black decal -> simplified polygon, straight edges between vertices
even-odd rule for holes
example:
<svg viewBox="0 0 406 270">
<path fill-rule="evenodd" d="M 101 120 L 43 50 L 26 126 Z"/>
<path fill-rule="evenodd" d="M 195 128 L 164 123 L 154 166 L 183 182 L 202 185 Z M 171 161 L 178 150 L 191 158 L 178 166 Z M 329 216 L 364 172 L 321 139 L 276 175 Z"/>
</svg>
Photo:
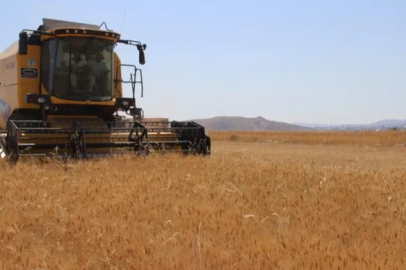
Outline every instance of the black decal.
<svg viewBox="0 0 406 270">
<path fill-rule="evenodd" d="M 38 70 L 35 68 L 21 68 L 21 78 L 34 78 L 34 79 L 38 78 Z"/>
</svg>

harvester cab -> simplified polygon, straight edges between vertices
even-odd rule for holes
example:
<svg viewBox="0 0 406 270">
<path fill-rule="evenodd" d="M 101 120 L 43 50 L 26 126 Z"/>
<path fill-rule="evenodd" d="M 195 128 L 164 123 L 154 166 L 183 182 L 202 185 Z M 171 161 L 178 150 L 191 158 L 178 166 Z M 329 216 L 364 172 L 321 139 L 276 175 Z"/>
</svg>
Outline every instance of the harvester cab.
<svg viewBox="0 0 406 270">
<path fill-rule="evenodd" d="M 19 35 L 19 40 L 0 54 L 0 157 L 16 162 L 20 157 L 52 155 L 78 158 L 125 153 L 176 152 L 210 155 L 211 142 L 202 126 L 192 121 L 187 122 L 169 121 L 156 123 L 152 121 L 147 121 L 141 108 L 136 105 L 136 86 L 140 85 L 140 93 L 143 98 L 143 83 L 142 70 L 132 64 L 123 64 L 114 49 L 119 44 L 132 45 L 137 48 L 139 55 L 139 64 L 144 65 L 146 45 L 138 41 L 120 39 L 120 34 L 107 28 L 106 24 L 96 25 L 47 19 L 43 19 L 43 24 L 36 30 L 23 30 Z M 132 97 L 124 97 L 122 86 L 127 83 L 131 85 Z M 128 80 L 123 79 L 122 68 L 130 68 L 131 72 Z M 103 25 L 107 30 L 101 30 Z"/>
</svg>

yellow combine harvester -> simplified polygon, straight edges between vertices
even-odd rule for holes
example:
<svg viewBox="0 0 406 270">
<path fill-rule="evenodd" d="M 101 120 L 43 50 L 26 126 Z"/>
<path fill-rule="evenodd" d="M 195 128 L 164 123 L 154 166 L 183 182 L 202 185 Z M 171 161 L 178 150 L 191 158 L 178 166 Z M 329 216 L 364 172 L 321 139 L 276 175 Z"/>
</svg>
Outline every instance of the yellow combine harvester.
<svg viewBox="0 0 406 270">
<path fill-rule="evenodd" d="M 135 101 L 135 89 L 138 83 L 141 87 L 141 96 L 143 96 L 142 71 L 134 65 L 123 64 L 114 49 L 117 44 L 134 45 L 139 51 L 139 64 L 145 64 L 144 50 L 146 49 L 146 45 L 134 40 L 122 40 L 119 34 L 108 29 L 104 22 L 101 26 L 73 22 L 43 19 L 43 24 L 37 30 L 24 30 L 19 34 L 19 40 L 0 54 L 0 157 L 16 162 L 22 156 L 50 155 L 80 157 L 79 158 L 105 154 L 127 153 L 125 152 L 149 154 L 150 151 L 175 151 L 176 152 L 210 155 L 211 142 L 203 127 L 194 122 L 146 122 L 141 108 L 137 107 Z M 131 83 L 132 97 L 123 97 L 122 83 Z M 122 80 L 122 68 L 132 69 L 128 80 Z M 122 116 L 118 112 L 125 112 L 130 118 Z M 106 30 L 101 29 L 104 23 Z"/>
</svg>

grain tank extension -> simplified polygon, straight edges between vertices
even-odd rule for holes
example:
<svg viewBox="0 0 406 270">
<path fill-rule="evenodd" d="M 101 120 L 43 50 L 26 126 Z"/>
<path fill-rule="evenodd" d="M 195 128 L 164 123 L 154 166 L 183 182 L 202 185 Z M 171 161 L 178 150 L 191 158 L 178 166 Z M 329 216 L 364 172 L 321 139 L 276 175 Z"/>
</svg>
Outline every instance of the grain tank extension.
<svg viewBox="0 0 406 270">
<path fill-rule="evenodd" d="M 132 64 L 123 64 L 114 49 L 118 44 L 133 45 L 139 52 L 139 64 L 144 65 L 146 45 L 137 41 L 121 39 L 120 34 L 108 29 L 104 22 L 101 26 L 88 24 L 47 19 L 43 19 L 43 24 L 36 30 L 23 30 L 19 35 L 19 40 L 6 49 L 0 56 L 0 156 L 10 161 L 16 161 L 21 157 L 51 155 L 77 157 L 81 158 L 94 156 L 126 153 L 173 152 L 180 152 L 206 155 L 210 154 L 211 142 L 203 127 L 193 121 L 187 122 L 169 121 L 163 122 L 145 121 L 143 110 L 136 105 L 135 93 L 137 84 L 143 97 L 143 85 L 142 70 Z M 132 97 L 123 97 L 123 84 L 131 85 Z M 104 23 L 106 31 L 101 29 Z"/>
</svg>

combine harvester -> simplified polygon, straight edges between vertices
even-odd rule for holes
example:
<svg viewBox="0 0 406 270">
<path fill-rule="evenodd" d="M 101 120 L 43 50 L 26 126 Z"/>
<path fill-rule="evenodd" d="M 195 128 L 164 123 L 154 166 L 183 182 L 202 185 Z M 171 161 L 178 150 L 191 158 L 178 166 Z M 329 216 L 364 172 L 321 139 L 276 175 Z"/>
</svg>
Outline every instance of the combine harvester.
<svg viewBox="0 0 406 270">
<path fill-rule="evenodd" d="M 101 26 L 48 19 L 43 19 L 43 24 L 36 30 L 23 30 L 19 35 L 19 40 L 0 54 L 0 156 L 8 161 L 15 162 L 21 157 L 50 155 L 80 158 L 124 153 L 175 152 L 210 155 L 211 142 L 203 127 L 194 122 L 162 121 L 146 121 L 142 109 L 136 106 L 135 93 L 136 84 L 140 84 L 142 98 L 143 90 L 142 71 L 134 65 L 122 63 L 114 49 L 117 44 L 135 45 L 139 52 L 139 64 L 145 64 L 144 52 L 146 45 L 137 41 L 121 39 L 120 34 L 108 29 L 104 22 Z M 129 83 L 132 88 L 132 97 L 123 97 L 122 83 Z M 122 68 L 131 69 L 128 81 L 121 78 Z M 128 117 L 118 114 L 123 111 Z M 101 30 L 104 23 L 106 30 Z"/>
</svg>

